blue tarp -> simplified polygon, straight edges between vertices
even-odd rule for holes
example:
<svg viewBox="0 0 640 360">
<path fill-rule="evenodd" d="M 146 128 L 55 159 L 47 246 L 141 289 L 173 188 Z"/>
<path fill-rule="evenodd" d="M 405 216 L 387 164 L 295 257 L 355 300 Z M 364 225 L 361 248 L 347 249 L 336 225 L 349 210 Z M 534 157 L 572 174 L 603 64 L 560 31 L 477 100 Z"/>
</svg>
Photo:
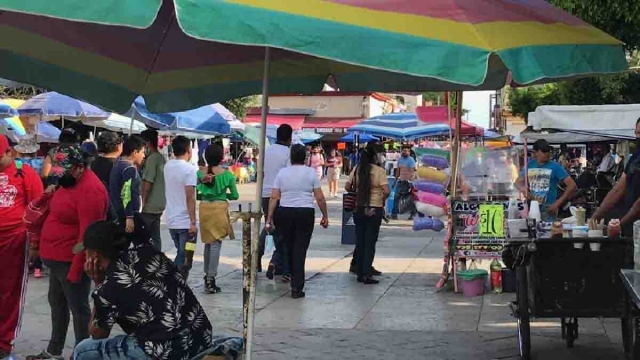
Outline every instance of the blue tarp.
<svg viewBox="0 0 640 360">
<path fill-rule="evenodd" d="M 445 134 L 449 132 L 449 127 L 444 124 L 427 124 L 420 121 L 415 113 L 392 113 L 367 119 L 348 129 L 349 133 L 357 132 L 363 134 L 399 139 L 403 139 L 408 140 L 422 137 L 435 136 Z"/>
<path fill-rule="evenodd" d="M 93 105 L 87 103 L 56 92 L 47 92 L 33 97 L 26 101 L 17 109 L 20 114 L 29 114 L 40 115 L 48 117 L 65 117 L 72 118 L 95 119 L 95 120 L 106 119 L 112 114 Z"/>
</svg>

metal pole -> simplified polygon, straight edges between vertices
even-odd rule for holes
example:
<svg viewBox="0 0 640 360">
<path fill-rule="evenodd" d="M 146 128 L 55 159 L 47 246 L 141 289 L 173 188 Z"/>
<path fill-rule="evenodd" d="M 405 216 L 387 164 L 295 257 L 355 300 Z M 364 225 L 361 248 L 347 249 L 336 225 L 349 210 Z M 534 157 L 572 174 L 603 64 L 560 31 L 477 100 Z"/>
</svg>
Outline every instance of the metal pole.
<svg viewBox="0 0 640 360">
<path fill-rule="evenodd" d="M 261 212 L 262 193 L 263 183 L 264 156 L 266 144 L 266 136 L 268 108 L 269 84 L 269 73 L 271 53 L 270 47 L 265 47 L 262 102 L 260 135 L 259 142 L 259 157 L 257 167 L 256 202 L 257 213 Z M 247 323 L 247 332 L 245 360 L 250 360 L 252 359 L 255 306 L 256 290 L 256 278 L 258 255 L 257 257 L 258 249 L 259 236 L 261 225 L 260 217 L 256 217 L 254 220 L 251 243 L 251 254 L 250 287 L 248 303 L 249 309 Z"/>
<path fill-rule="evenodd" d="M 453 152 L 452 165 L 452 175 L 451 184 L 452 196 L 454 199 L 457 194 L 457 185 L 459 165 L 460 144 L 460 140 L 462 112 L 462 96 L 463 96 L 461 91 L 456 91 L 456 110 L 455 117 L 456 115 L 455 124 L 454 142 L 452 148 Z"/>
</svg>

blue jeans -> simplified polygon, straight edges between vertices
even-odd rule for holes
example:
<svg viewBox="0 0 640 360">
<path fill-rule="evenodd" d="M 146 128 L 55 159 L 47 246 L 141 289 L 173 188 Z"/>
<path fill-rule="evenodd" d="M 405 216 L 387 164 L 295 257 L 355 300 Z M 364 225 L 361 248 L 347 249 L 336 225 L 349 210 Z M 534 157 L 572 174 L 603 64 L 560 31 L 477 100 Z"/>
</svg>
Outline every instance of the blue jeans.
<svg viewBox="0 0 640 360">
<path fill-rule="evenodd" d="M 185 264 L 185 247 L 187 242 L 190 237 L 188 229 L 170 229 L 170 234 L 173 241 L 176 247 L 177 251 L 176 256 L 174 260 L 174 264 L 179 267 Z"/>
<path fill-rule="evenodd" d="M 149 358 L 138 344 L 136 338 L 126 335 L 120 335 L 111 338 L 96 340 L 90 338 L 84 340 L 76 346 L 73 355 L 73 360 L 147 360 Z"/>
</svg>

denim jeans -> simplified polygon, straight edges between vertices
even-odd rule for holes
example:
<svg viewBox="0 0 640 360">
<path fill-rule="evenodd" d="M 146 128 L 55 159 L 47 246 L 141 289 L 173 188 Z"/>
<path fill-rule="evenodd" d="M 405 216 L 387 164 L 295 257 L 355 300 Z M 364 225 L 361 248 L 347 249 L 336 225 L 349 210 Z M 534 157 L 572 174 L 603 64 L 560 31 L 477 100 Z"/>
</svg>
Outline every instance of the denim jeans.
<svg viewBox="0 0 640 360">
<path fill-rule="evenodd" d="M 170 234 L 173 241 L 176 247 L 177 251 L 176 256 L 174 260 L 174 264 L 179 267 L 185 264 L 185 247 L 187 242 L 190 237 L 188 229 L 170 229 Z"/>
<path fill-rule="evenodd" d="M 143 350 L 139 347 L 135 338 L 127 335 L 120 335 L 111 338 L 96 340 L 90 338 L 86 339 L 76 346 L 73 355 L 73 360 L 145 360 L 149 358 Z"/>
<path fill-rule="evenodd" d="M 352 266 L 355 265 L 357 274 L 359 278 L 366 278 L 371 276 L 371 272 L 375 255 L 375 248 L 378 240 L 382 219 L 384 212 L 382 208 L 372 208 L 373 214 L 366 214 L 365 209 L 360 208 L 354 214 L 354 220 L 356 227 L 356 234 L 357 238 L 356 247 L 354 251 L 354 261 L 352 261 Z"/>
<path fill-rule="evenodd" d="M 47 349 L 50 354 L 57 355 L 61 355 L 65 345 L 69 323 L 73 319 L 75 342 L 76 345 L 85 339 L 89 337 L 89 324 L 91 315 L 91 311 L 89 303 L 89 297 L 91 289 L 91 281 L 86 274 L 83 274 L 80 283 L 72 283 L 67 280 L 67 276 L 72 262 L 62 262 L 43 259 L 44 264 L 50 269 L 49 282 L 48 298 L 51 310 L 51 316 L 52 326 L 51 337 Z"/>
</svg>

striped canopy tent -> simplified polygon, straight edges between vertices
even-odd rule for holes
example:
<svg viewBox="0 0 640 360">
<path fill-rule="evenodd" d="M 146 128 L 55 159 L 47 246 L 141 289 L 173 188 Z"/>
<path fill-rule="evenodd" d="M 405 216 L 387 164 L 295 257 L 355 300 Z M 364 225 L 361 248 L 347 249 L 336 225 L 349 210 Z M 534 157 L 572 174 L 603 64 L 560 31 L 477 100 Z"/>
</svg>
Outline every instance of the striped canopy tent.
<svg viewBox="0 0 640 360">
<path fill-rule="evenodd" d="M 52 89 L 120 113 L 126 112 L 137 95 L 143 95 L 151 112 L 168 112 L 192 109 L 210 103 L 261 92 L 263 87 L 265 47 L 272 47 L 268 71 L 270 93 L 312 94 L 320 91 L 330 75 L 340 91 L 402 91 L 498 89 L 507 84 L 524 85 L 588 75 L 616 73 L 627 68 L 623 48 L 616 39 L 541 0 L 440 0 L 436 3 L 420 0 L 372 1 L 336 0 L 107 0 L 82 2 L 67 0 L 0 0 L 0 29 L 3 35 L 0 41 L 0 77 Z"/>
<path fill-rule="evenodd" d="M 591 75 L 618 73 L 628 68 L 621 43 L 614 38 L 541 0 L 440 0 L 436 2 L 420 0 L 371 1 L 349 0 L 108 0 L 80 2 L 69 0 L 0 0 L 0 77 L 55 90 L 118 112 L 126 112 L 137 95 L 143 95 L 151 112 L 169 112 L 191 109 L 210 103 L 262 92 L 262 121 L 256 199 L 259 203 L 269 93 L 312 94 L 320 91 L 330 76 L 340 91 L 402 91 L 499 89 L 506 84 L 525 85 Z M 259 222 L 255 222 L 254 241 L 257 245 Z M 252 342 L 248 341 L 246 358 L 250 360 Z"/>
<path fill-rule="evenodd" d="M 445 117 L 444 122 L 425 122 L 420 119 L 416 113 L 391 113 L 367 119 L 348 129 L 348 131 L 403 140 L 410 140 L 418 138 L 449 134 L 450 127 Z M 482 135 L 483 130 L 469 123 L 463 122 L 461 126 L 462 135 L 469 136 Z"/>
</svg>

